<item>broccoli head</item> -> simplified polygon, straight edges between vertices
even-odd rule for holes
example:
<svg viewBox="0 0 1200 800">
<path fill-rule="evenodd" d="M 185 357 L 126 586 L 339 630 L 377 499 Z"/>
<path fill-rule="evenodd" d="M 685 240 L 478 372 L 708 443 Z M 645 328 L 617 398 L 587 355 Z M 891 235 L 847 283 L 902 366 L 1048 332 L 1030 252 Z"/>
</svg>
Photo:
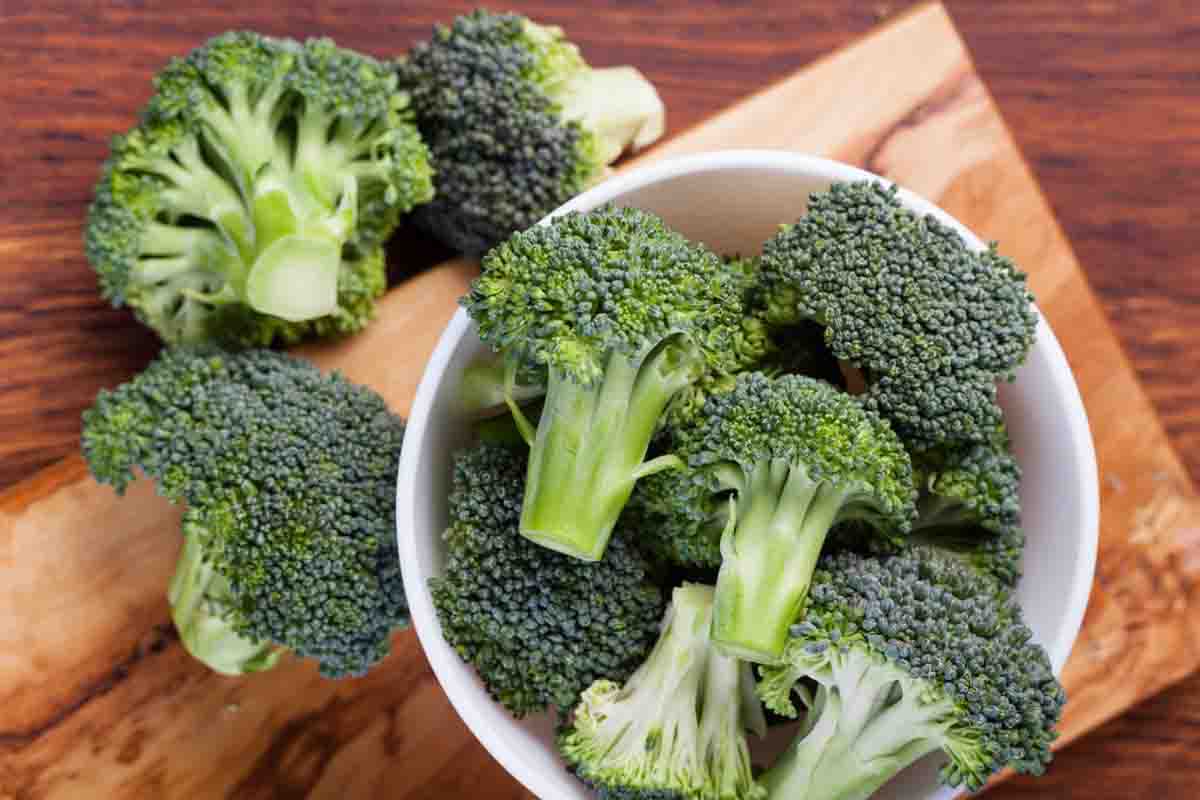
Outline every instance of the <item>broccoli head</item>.
<svg viewBox="0 0 1200 800">
<path fill-rule="evenodd" d="M 761 705 L 754 696 L 754 681 L 750 665 L 720 653 L 708 639 L 714 601 L 712 587 L 686 583 L 675 589 L 657 642 L 643 664 L 622 685 L 611 680 L 598 680 L 585 691 L 571 722 L 559 735 L 559 749 L 571 768 L 605 800 L 761 800 L 767 793 L 754 780 L 746 738 L 747 729 L 763 736 L 766 725 Z"/>
<path fill-rule="evenodd" d="M 894 556 L 879 558 L 845 552 L 824 556 L 815 575 L 803 617 L 796 623 L 780 664 L 764 667 L 758 691 L 766 706 L 777 713 L 796 717 L 795 691 L 809 692 L 802 680 L 816 682 L 816 694 L 805 697 L 808 710 L 795 743 L 761 779 L 773 798 L 866 798 L 901 770 L 927 754 L 941 750 L 949 759 L 940 772 L 943 783 L 976 791 L 996 771 L 1009 766 L 1020 773 L 1041 774 L 1051 758 L 1051 741 L 1066 698 L 1044 650 L 1033 642 L 1016 605 L 978 591 L 976 574 L 955 559 L 948 559 L 927 548 L 915 548 Z"/>
<path fill-rule="evenodd" d="M 370 321 L 375 299 L 386 287 L 382 244 L 405 212 L 432 197 L 432 174 L 428 155 L 391 67 L 320 38 L 302 42 L 232 31 L 171 62 L 155 79 L 155 92 L 135 129 L 115 138 L 92 204 L 86 230 L 86 249 L 106 297 L 116 306 L 127 305 L 169 344 L 212 342 L 257 347 L 356 331 Z"/>
<path fill-rule="evenodd" d="M 937 547 L 964 560 L 981 572 L 1011 587 L 1020 577 L 1024 543 L 1019 492 L 1021 476 L 1019 464 L 1009 451 L 1007 433 L 1001 425 L 987 443 L 952 443 L 913 452 L 914 473 L 919 493 L 918 516 L 913 528 L 913 541 Z"/>
<path fill-rule="evenodd" d="M 417 213 L 417 221 L 452 248 L 469 255 L 480 255 L 516 232 L 525 229 L 605 175 L 607 166 L 627 147 L 641 148 L 655 141 L 664 130 L 664 108 L 655 90 L 633 66 L 592 69 L 558 27 L 539 25 L 522 16 L 477 10 L 446 27 L 438 26 L 431 40 L 416 45 L 398 67 L 402 83 L 411 93 L 420 131 L 429 143 L 436 172 L 437 195 L 432 203 Z"/>
<path fill-rule="evenodd" d="M 327 376 L 307 362 L 273 352 L 254 350 L 231 354 L 206 346 L 169 349 L 133 380 L 111 392 L 101 392 L 94 407 L 84 413 L 83 452 L 95 477 L 123 492 L 137 468 L 156 482 L 159 493 L 186 506 L 183 529 L 185 543 L 169 594 L 177 627 L 189 652 L 218 671 L 235 674 L 270 667 L 280 648 L 317 660 L 324 676 L 360 675 L 388 653 L 390 632 L 409 623 L 394 537 L 394 479 L 405 426 L 374 392 L 335 375 Z"/>
<path fill-rule="evenodd" d="M 1037 320 L 1023 274 L 993 249 L 974 253 L 957 233 L 930 216 L 921 217 L 901 206 L 896 189 L 871 182 L 836 184 L 811 196 L 807 214 L 765 243 L 762 259 L 763 286 L 770 320 L 782 324 L 808 319 L 825 326 L 828 348 L 839 359 L 863 372 L 868 389 L 861 397 L 866 406 L 883 414 L 905 439 L 933 444 L 954 440 L 984 441 L 1000 420 L 995 400 L 997 378 L 1010 378 L 1033 342 Z"/>
<path fill-rule="evenodd" d="M 887 422 L 826 382 L 795 374 L 772 379 L 759 372 L 740 375 L 733 391 L 710 398 L 694 428 L 676 435 L 676 454 L 687 462 L 686 468 L 663 474 L 660 480 L 674 484 L 674 495 L 660 488 L 660 509 L 675 508 L 681 531 L 686 530 L 686 515 L 695 519 L 710 548 L 718 521 L 725 520 L 724 530 L 716 541 L 720 559 L 712 637 L 728 654 L 767 664 L 781 655 L 789 627 L 801 609 L 815 565 L 831 529 L 840 522 L 856 519 L 882 537 L 896 539 L 907 533 L 914 513 L 915 494 L 910 458 Z M 665 528 L 665 535 L 677 534 L 676 529 Z"/>
<path fill-rule="evenodd" d="M 531 365 L 544 372 L 546 393 L 538 426 L 524 425 L 526 438 L 532 448 L 521 522 L 521 533 L 540 543 L 579 558 L 594 560 L 601 556 L 616 521 L 638 479 L 679 463 L 673 455 L 644 461 L 651 440 L 672 397 L 710 373 L 729 373 L 743 344 L 741 297 L 737 283 L 718 257 L 666 227 L 658 217 L 636 209 L 604 207 L 586 214 L 570 213 L 516 235 L 486 256 L 481 275 L 462 302 L 478 325 L 481 338 L 502 354 L 512 372 Z M 509 401 L 515 417 L 523 419 L 515 401 Z"/>
<path fill-rule="evenodd" d="M 664 605 L 661 593 L 647 578 L 648 566 L 634 547 L 621 536 L 615 537 L 601 560 L 590 564 L 538 546 L 519 535 L 518 528 L 526 467 L 526 448 L 484 443 L 457 454 L 454 465 L 449 527 L 445 535 L 447 554 L 444 575 L 431 580 L 431 595 L 447 642 L 476 670 L 491 695 L 518 717 L 553 706 L 564 712 L 572 708 L 582 691 L 598 679 L 624 680 L 652 645 Z"/>
</svg>

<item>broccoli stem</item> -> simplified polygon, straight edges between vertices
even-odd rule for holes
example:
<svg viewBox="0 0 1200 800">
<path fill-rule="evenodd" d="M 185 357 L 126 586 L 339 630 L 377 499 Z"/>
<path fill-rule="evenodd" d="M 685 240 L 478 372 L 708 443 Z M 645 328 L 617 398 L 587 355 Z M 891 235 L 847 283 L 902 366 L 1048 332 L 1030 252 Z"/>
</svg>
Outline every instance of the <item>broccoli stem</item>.
<svg viewBox="0 0 1200 800">
<path fill-rule="evenodd" d="M 298 236 L 280 237 L 260 254 L 251 271 L 246 286 L 247 302 L 257 311 L 294 322 L 312 319 L 332 313 L 337 307 L 337 283 L 341 257 L 341 249 L 338 243 L 326 239 Z"/>
<path fill-rule="evenodd" d="M 753 696 L 754 677 L 749 663 L 714 652 L 709 655 L 705 677 L 704 694 L 701 704 L 700 739 L 703 754 L 715 783 L 716 797 L 742 798 L 745 787 L 756 785 L 744 730 L 749 729 L 761 737 L 766 733 L 766 721 L 761 705 Z"/>
<path fill-rule="evenodd" d="M 564 119 L 577 121 L 595 136 L 596 158 L 600 166 L 612 163 L 627 148 L 638 150 L 656 141 L 665 131 L 665 108 L 653 85 L 632 65 L 600 69 L 584 69 L 576 71 L 565 81 L 551 91 L 552 98 L 560 104 Z"/>
<path fill-rule="evenodd" d="M 627 770 L 642 770 L 641 780 L 652 786 L 671 785 L 672 776 L 696 770 L 700 766 L 691 760 L 696 754 L 700 727 L 697 704 L 705 677 L 708 646 L 706 635 L 711 614 L 711 589 L 706 586 L 687 584 L 675 589 L 663 624 L 662 633 L 644 662 L 621 687 L 607 680 L 596 682 L 585 694 L 576 714 L 576 731 L 561 743 L 564 754 L 573 762 L 588 764 L 602 756 L 610 775 L 625 779 Z M 738 690 L 731 686 L 724 703 Z M 591 778 L 605 778 L 604 774 L 592 774 Z"/>
<path fill-rule="evenodd" d="M 611 354 L 600 378 L 588 385 L 582 384 L 556 367 L 550 369 L 546 397 L 531 450 L 520 527 L 522 534 L 539 544 L 583 560 L 596 561 L 603 555 L 615 523 L 639 478 L 680 465 L 678 457 L 668 455 L 643 463 L 650 441 L 671 398 L 691 382 L 702 358 L 698 350 L 680 339 L 665 342 L 641 360 L 618 353 Z"/>
<path fill-rule="evenodd" d="M 267 670 L 276 665 L 281 651 L 269 642 L 256 642 L 237 634 L 228 618 L 233 600 L 228 581 L 215 570 L 205 557 L 205 532 L 197 525 L 185 523 L 184 541 L 176 570 L 169 585 L 168 597 L 175 626 L 185 647 L 191 655 L 217 672 L 227 675 L 238 675 Z"/>
<path fill-rule="evenodd" d="M 827 534 L 846 504 L 846 495 L 828 484 L 809 477 L 803 467 L 779 458 L 754 465 L 737 493 L 733 514 L 721 541 L 722 562 L 717 582 L 712 640 L 727 654 L 758 663 L 777 662 L 787 641 L 789 626 L 795 621 L 806 595 Z"/>
<path fill-rule="evenodd" d="M 866 800 L 895 775 L 924 756 L 943 747 L 948 727 L 944 720 L 953 709 L 948 701 L 926 702 L 915 682 L 909 676 L 852 647 L 842 656 L 833 658 L 831 675 L 817 676 L 821 679 L 804 733 L 762 778 L 770 796 L 818 800 Z"/>
<path fill-rule="evenodd" d="M 300 176 L 262 176 L 259 181 L 252 212 L 259 250 L 246 282 L 246 300 L 255 310 L 293 322 L 317 318 L 332 313 L 337 307 L 337 287 L 343 244 L 354 223 L 357 205 L 357 181 L 347 176 L 336 207 L 331 209 L 309 191 L 309 183 Z"/>
</svg>

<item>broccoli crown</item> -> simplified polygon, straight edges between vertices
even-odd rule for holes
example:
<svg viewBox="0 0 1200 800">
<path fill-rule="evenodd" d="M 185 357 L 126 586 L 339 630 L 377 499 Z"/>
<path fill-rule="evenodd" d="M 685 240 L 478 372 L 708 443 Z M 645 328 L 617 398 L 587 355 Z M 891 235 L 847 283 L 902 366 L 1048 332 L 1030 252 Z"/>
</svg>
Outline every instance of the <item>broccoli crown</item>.
<svg viewBox="0 0 1200 800">
<path fill-rule="evenodd" d="M 411 92 L 420 130 L 430 144 L 437 177 L 437 197 L 417 214 L 418 221 L 453 249 L 478 256 L 516 232 L 526 229 L 604 175 L 605 167 L 631 142 L 644 145 L 662 132 L 662 105 L 652 87 L 632 68 L 591 69 L 558 27 L 537 25 L 521 15 L 476 11 L 457 18 L 450 27 L 436 26 L 432 40 L 416 44 L 398 68 L 402 84 Z"/>
<path fill-rule="evenodd" d="M 984 574 L 996 579 L 1004 586 L 1013 587 L 1021 576 L 1021 561 L 1025 539 L 1021 524 L 1020 489 L 1021 473 L 1019 465 L 1008 449 L 1008 435 L 1001 425 L 987 443 L 955 443 L 913 452 L 914 471 L 920 493 L 914 541 L 934 546 L 965 561 Z"/>
<path fill-rule="evenodd" d="M 445 637 L 463 659 L 475 667 L 491 695 L 518 717 L 551 706 L 567 712 L 591 683 L 599 679 L 623 680 L 633 671 L 652 644 L 664 606 L 660 590 L 647 580 L 648 566 L 635 548 L 619 535 L 613 539 L 601 560 L 587 564 L 526 541 L 518 531 L 526 464 L 524 450 L 496 444 L 482 444 L 456 454 L 450 500 L 450 525 L 446 534 L 447 558 L 444 575 L 431 580 L 431 593 Z"/>
<path fill-rule="evenodd" d="M 549 88 L 586 66 L 574 45 L 562 39 L 557 29 L 539 28 L 520 15 L 477 11 L 457 18 L 451 27 L 437 26 L 432 40 L 416 44 L 398 68 L 403 85 L 411 92 L 420 130 L 430 144 L 438 191 L 434 201 L 418 214 L 418 220 L 454 249 L 477 256 L 515 232 L 530 227 L 549 212 L 580 192 L 605 165 L 599 160 L 593 135 L 577 122 L 564 120 Z"/>
<path fill-rule="evenodd" d="M 833 789 L 858 786 L 865 796 L 917 758 L 941 748 L 950 759 L 940 776 L 949 785 L 978 789 L 992 773 L 1004 767 L 1039 775 L 1051 758 L 1051 741 L 1066 698 L 1043 649 L 1035 643 L 1015 604 L 978 591 L 978 579 L 971 569 L 928 548 L 917 548 L 883 559 L 844 552 L 824 556 L 816 572 L 804 613 L 794 627 L 781 664 L 763 668 L 758 692 L 769 709 L 795 717 L 792 695 L 798 680 L 809 677 L 819 685 L 816 709 L 790 754 L 763 779 L 776 790 L 802 780 L 807 790 L 786 796 L 806 797 L 841 796 Z"/>
<path fill-rule="evenodd" d="M 753 776 L 745 733 L 749 729 L 763 736 L 766 728 L 761 706 L 753 696 L 753 677 L 750 666 L 713 649 L 708 634 L 712 615 L 713 589 L 708 586 L 686 583 L 675 589 L 657 642 L 643 664 L 622 685 L 610 680 L 598 680 L 585 691 L 569 725 L 559 733 L 559 750 L 575 773 L 608 800 L 760 800 L 766 795 Z"/>
<path fill-rule="evenodd" d="M 883 538 L 899 540 L 908 533 L 915 510 L 910 458 L 886 421 L 824 381 L 795 374 L 771 379 L 758 371 L 740 375 L 732 392 L 711 396 L 692 430 L 676 431 L 676 454 L 687 466 L 664 479 L 676 488 L 673 503 L 667 490 L 658 506 L 677 509 L 662 530 L 671 549 L 687 552 L 687 522 L 697 522 L 696 534 L 711 559 L 715 539 L 720 560 L 713 638 L 726 654 L 766 664 L 778 658 L 786 643 L 788 627 L 800 611 L 818 558 L 832 529 L 841 521 L 857 520 Z M 715 535 L 722 504 L 726 523 L 718 540 Z"/>
<path fill-rule="evenodd" d="M 91 207 L 85 236 L 87 254 L 97 272 L 104 295 L 115 305 L 128 305 L 169 344 L 215 341 L 256 347 L 360 329 L 368 320 L 385 280 L 382 244 L 404 213 L 432 196 L 432 175 L 427 154 L 394 74 L 386 65 L 318 38 L 303 43 L 243 31 L 222 34 L 164 68 L 155 80 L 155 92 L 134 129 L 115 138 Z"/>
<path fill-rule="evenodd" d="M 709 492 L 736 490 L 760 465 L 780 461 L 800 467 L 812 482 L 831 485 L 846 497 L 847 514 L 854 515 L 856 506 L 863 506 L 863 512 L 901 532 L 907 531 L 915 510 L 911 460 L 886 420 L 826 383 L 806 376 L 787 375 L 772 379 L 757 371 L 740 375 L 733 391 L 711 397 L 694 431 L 678 437 L 678 451 Z M 744 476 L 730 481 L 727 465 L 734 465 Z"/>
<path fill-rule="evenodd" d="M 478 324 L 481 338 L 503 353 L 507 364 L 521 363 L 545 372 L 546 397 L 536 434 L 525 424 L 531 457 L 520 532 L 550 548 L 590 561 L 599 557 L 637 480 L 676 463 L 674 457 L 647 462 L 643 459 L 672 399 L 705 376 L 729 372 L 743 337 L 741 296 L 736 279 L 713 254 L 666 227 L 661 219 L 644 211 L 607 206 L 585 214 L 571 213 L 516 235 L 490 253 L 463 304 Z"/>
<path fill-rule="evenodd" d="M 230 354 L 208 347 L 169 349 L 135 379 L 111 392 L 101 392 L 94 407 L 84 414 L 83 451 L 96 478 L 124 491 L 136 466 L 157 482 L 159 492 L 173 501 L 187 502 L 187 535 L 204 539 L 203 558 L 228 582 L 230 625 L 235 633 L 252 641 L 268 641 L 319 661 L 322 673 L 332 677 L 360 674 L 388 653 L 390 631 L 409 622 L 394 538 L 394 474 L 405 427 L 374 392 L 294 358 L 264 350 Z"/>
<path fill-rule="evenodd" d="M 960 439 L 982 441 L 1000 420 L 994 403 L 996 378 L 1008 378 L 1023 360 L 1035 337 L 1036 319 L 1023 273 L 993 248 L 974 253 L 956 232 L 929 216 L 921 217 L 902 207 L 895 188 L 872 182 L 838 183 L 811 196 L 807 213 L 796 223 L 786 227 L 764 245 L 762 275 L 771 318 L 776 321 L 813 320 L 827 327 L 826 340 L 834 355 L 865 372 L 869 388 L 863 402 L 887 416 L 903 436 L 932 443 Z"/>
<path fill-rule="evenodd" d="M 667 227 L 659 217 L 642 210 L 607 206 L 585 214 L 571 213 L 516 235 L 486 255 L 482 271 L 463 303 L 479 327 L 482 340 L 529 363 L 558 369 L 579 384 L 594 384 L 603 373 L 610 354 L 617 352 L 635 361 L 675 334 L 685 334 L 701 348 L 713 368 L 723 372 L 740 338 L 742 308 L 736 283 L 715 255 Z"/>
</svg>

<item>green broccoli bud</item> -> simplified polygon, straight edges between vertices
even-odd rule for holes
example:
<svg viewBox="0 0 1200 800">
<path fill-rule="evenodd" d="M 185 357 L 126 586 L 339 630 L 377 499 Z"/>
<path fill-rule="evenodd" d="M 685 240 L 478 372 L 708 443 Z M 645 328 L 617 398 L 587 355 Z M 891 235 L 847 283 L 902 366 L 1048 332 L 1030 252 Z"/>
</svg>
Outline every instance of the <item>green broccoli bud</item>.
<svg viewBox="0 0 1200 800">
<path fill-rule="evenodd" d="M 139 376 L 111 392 L 101 392 L 93 408 L 84 413 L 83 452 L 96 479 L 123 491 L 137 469 L 156 482 L 158 492 L 173 502 L 186 502 L 185 545 L 170 592 L 174 615 L 188 651 L 221 672 L 252 671 L 269 667 L 277 647 L 317 660 L 324 676 L 360 675 L 388 654 L 391 631 L 409 624 L 394 535 L 395 470 L 405 426 L 374 392 L 335 375 L 327 377 L 309 363 L 270 351 L 253 350 L 232 354 L 210 347 L 168 349 Z"/>
<path fill-rule="evenodd" d="M 862 402 L 889 419 L 902 438 L 927 444 L 959 440 L 984 441 L 1001 420 L 995 402 L 997 379 L 1009 378 L 1024 359 L 1034 339 L 1037 320 L 1023 274 L 992 248 L 981 253 L 970 250 L 957 232 L 929 217 L 920 217 L 901 206 L 895 190 L 870 181 L 835 185 L 811 196 L 807 214 L 765 243 L 762 259 L 762 281 L 769 322 L 787 324 L 806 319 L 824 326 L 826 343 L 837 358 L 861 372 L 867 384 Z"/>
<path fill-rule="evenodd" d="M 909 456 L 886 421 L 823 381 L 792 375 L 771 379 L 760 373 L 740 375 L 734 391 L 710 398 L 694 430 L 679 438 L 677 454 L 687 461 L 687 469 L 677 474 L 677 505 L 690 506 L 696 497 L 728 502 L 727 524 L 720 540 L 721 565 L 716 588 L 713 640 L 730 655 L 767 664 L 781 656 L 789 627 L 801 610 L 817 560 L 831 528 L 844 520 L 860 520 L 885 538 L 906 535 L 914 515 L 915 493 Z"/>
<path fill-rule="evenodd" d="M 914 524 L 912 542 L 936 547 L 963 560 L 982 573 L 1009 587 L 1015 586 L 1021 574 L 1021 561 L 1024 545 L 1019 494 L 1021 471 L 1016 459 L 1009 453 L 1007 433 L 1001 425 L 991 440 L 983 443 L 956 443 L 915 451 L 913 455 L 914 472 L 919 492 L 917 520 Z"/>
<path fill-rule="evenodd" d="M 801 679 L 817 683 L 798 737 L 784 756 L 761 777 L 771 796 L 795 798 L 867 798 L 908 765 L 940 749 L 949 759 L 940 772 L 946 785 L 978 790 L 994 772 L 1007 767 L 1027 774 L 1041 774 L 1052 756 L 1050 747 L 1065 698 L 1044 650 L 1033 642 L 1015 604 L 978 591 L 975 572 L 929 548 L 916 548 L 895 556 L 879 558 L 844 552 L 824 557 L 814 578 L 805 613 L 795 626 L 780 663 L 763 668 L 758 691 L 766 706 L 779 714 L 797 716 L 793 696 Z"/>
<path fill-rule="evenodd" d="M 714 255 L 667 228 L 659 218 L 640 210 L 605 207 L 586 214 L 571 213 L 516 235 L 485 257 L 482 274 L 462 303 L 478 324 L 481 338 L 501 352 L 507 363 L 531 365 L 545 372 L 546 395 L 535 434 L 530 436 L 531 452 L 521 524 L 522 534 L 546 546 L 588 561 L 600 558 L 617 519 L 638 479 L 678 464 L 671 454 L 644 462 L 650 443 L 671 398 L 709 372 L 724 372 L 729 352 L 740 335 L 742 315 L 738 286 Z"/>
<path fill-rule="evenodd" d="M 437 26 L 431 40 L 416 45 L 398 68 L 403 86 L 411 92 L 418 125 L 430 145 L 437 174 L 437 197 L 416 215 L 419 222 L 452 248 L 470 255 L 480 255 L 518 231 L 526 229 L 606 174 L 607 168 L 627 147 L 642 148 L 662 136 L 665 110 L 653 86 L 633 67 L 591 69 L 558 27 L 537 25 L 521 15 L 477 11 L 457 18 L 450 27 Z"/>
<path fill-rule="evenodd" d="M 492 696 L 518 717 L 552 706 L 567 712 L 591 683 L 600 679 L 622 680 L 630 674 L 653 642 L 664 604 L 660 591 L 648 579 L 648 566 L 635 547 L 618 534 L 599 562 L 585 563 L 539 546 L 521 537 L 518 528 L 526 467 L 525 448 L 485 443 L 456 454 L 449 506 L 450 525 L 445 535 L 447 554 L 444 574 L 430 581 L 431 595 L 446 640 L 476 671 Z"/>
</svg>

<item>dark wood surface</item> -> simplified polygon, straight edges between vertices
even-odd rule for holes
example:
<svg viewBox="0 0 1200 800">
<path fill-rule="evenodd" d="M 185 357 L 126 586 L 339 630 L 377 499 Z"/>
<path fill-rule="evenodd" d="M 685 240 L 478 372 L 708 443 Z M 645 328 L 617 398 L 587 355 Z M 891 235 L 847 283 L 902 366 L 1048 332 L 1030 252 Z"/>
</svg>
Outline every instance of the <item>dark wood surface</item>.
<svg viewBox="0 0 1200 800">
<path fill-rule="evenodd" d="M 126 128 L 149 92 L 148 79 L 170 54 L 184 51 L 207 35 L 238 25 L 298 36 L 322 33 L 380 56 L 395 54 L 466 4 L 296 3 L 289 12 L 247 11 L 251 4 L 214 5 L 199 13 L 132 5 L 26 3 L 0 0 L 0 118 L 8 122 L 0 148 L 0 487 L 15 482 L 76 448 L 78 414 L 99 387 L 116 383 L 140 367 L 154 351 L 155 341 L 124 314 L 103 308 L 75 237 L 106 145 L 102 135 Z M 950 2 L 949 6 L 983 76 L 1031 163 L 1193 476 L 1200 479 L 1200 350 L 1190 345 L 1200 329 L 1200 28 L 1200 6 L 1194 3 L 1036 2 Z M 739 97 L 849 41 L 907 4 L 854 2 L 728 3 L 706 0 L 668 9 L 641 3 L 589 3 L 586 13 L 567 3 L 522 3 L 521 11 L 565 26 L 595 64 L 636 63 L 661 88 L 673 131 L 683 130 Z M 1155 698 L 1063 751 L 1046 779 L 1011 783 L 995 792 L 998 797 L 1193 797 L 1200 782 L 1200 758 L 1194 747 L 1200 725 L 1200 677 Z M 30 237 L 47 244 L 35 251 L 5 244 Z"/>
</svg>

